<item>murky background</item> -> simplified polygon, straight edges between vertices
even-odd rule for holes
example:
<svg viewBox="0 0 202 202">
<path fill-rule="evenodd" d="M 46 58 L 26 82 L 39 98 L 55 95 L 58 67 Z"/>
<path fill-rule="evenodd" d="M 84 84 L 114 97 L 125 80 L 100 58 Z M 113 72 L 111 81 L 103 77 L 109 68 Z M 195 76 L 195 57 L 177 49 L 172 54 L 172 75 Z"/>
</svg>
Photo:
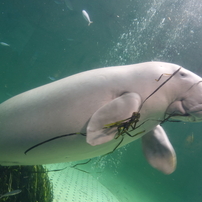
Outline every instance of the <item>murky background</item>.
<svg viewBox="0 0 202 202">
<path fill-rule="evenodd" d="M 100 67 L 129 64 L 155 60 L 176 63 L 202 76 L 202 2 L 198 0 L 111 0 L 107 1 L 101 0 L 41 0 L 29 1 L 25 0 L 17 1 L 0 0 L 0 79 L 0 101 L 2 102 L 19 93 L 54 81 L 79 72 Z M 176 123 L 165 123 L 164 127 L 177 153 L 178 163 L 176 171 L 170 175 L 164 175 L 150 167 L 142 154 L 140 141 L 134 142 L 106 157 L 97 163 L 96 159 L 84 166 L 78 167 L 86 170 L 109 191 L 121 202 L 151 202 L 161 201 L 168 202 L 172 201 L 179 202 L 202 202 L 202 160 L 201 156 L 202 150 L 202 124 Z M 87 11 L 93 23 L 89 26 L 82 15 L 81 10 Z M 68 191 L 64 189 L 61 193 L 66 195 L 65 201 L 73 202 L 68 196 Z M 84 201 L 84 194 L 74 202 Z M 104 199 L 91 199 L 100 202 Z M 63 201 L 55 198 L 54 201 Z M 79 195 L 81 191 L 74 194 Z M 60 183 L 60 187 L 65 186 Z"/>
</svg>

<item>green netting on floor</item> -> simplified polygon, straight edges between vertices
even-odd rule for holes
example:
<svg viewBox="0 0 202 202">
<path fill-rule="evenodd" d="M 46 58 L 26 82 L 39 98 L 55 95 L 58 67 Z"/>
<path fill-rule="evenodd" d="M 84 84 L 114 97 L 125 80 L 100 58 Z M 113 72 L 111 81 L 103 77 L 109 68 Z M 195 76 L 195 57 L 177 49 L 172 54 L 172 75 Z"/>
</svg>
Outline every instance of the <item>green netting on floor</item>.
<svg viewBox="0 0 202 202">
<path fill-rule="evenodd" d="M 50 179 L 53 184 L 53 192 L 54 202 L 109 202 L 119 202 L 115 196 L 105 187 L 99 182 L 89 174 L 70 167 L 70 164 L 64 163 L 60 163 L 62 164 L 56 164 L 46 165 L 45 167 L 49 170 L 55 170 L 67 167 L 67 168 L 61 171 L 49 172 L 48 174 Z"/>
</svg>

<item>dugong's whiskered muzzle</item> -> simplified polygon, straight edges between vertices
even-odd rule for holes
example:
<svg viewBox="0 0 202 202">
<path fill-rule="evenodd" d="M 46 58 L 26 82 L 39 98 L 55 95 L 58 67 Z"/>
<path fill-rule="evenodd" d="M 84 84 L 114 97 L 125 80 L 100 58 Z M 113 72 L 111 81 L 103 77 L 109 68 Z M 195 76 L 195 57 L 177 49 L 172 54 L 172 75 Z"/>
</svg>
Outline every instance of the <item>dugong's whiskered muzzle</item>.
<svg viewBox="0 0 202 202">
<path fill-rule="evenodd" d="M 166 111 L 167 118 L 166 119 L 166 120 L 170 119 L 175 120 L 187 122 L 201 122 L 202 120 L 202 81 L 198 81 L 190 86 L 186 91 L 178 96 L 178 100 L 176 100 L 169 105 Z"/>
<path fill-rule="evenodd" d="M 190 116 L 194 118 L 194 122 L 201 122 L 202 120 L 202 104 L 198 104 L 189 109 L 188 114 L 189 112 Z"/>
<path fill-rule="evenodd" d="M 200 122 L 200 120 L 198 120 L 194 117 L 187 114 L 183 115 L 178 115 L 170 116 L 169 120 L 179 121 L 186 122 Z"/>
<path fill-rule="evenodd" d="M 191 88 L 187 91 L 185 96 L 183 100 L 182 101 L 182 105 L 186 113 L 190 117 L 193 117 L 191 118 L 190 118 L 190 122 L 201 122 L 202 120 L 202 81 L 200 81 L 191 86 Z"/>
</svg>

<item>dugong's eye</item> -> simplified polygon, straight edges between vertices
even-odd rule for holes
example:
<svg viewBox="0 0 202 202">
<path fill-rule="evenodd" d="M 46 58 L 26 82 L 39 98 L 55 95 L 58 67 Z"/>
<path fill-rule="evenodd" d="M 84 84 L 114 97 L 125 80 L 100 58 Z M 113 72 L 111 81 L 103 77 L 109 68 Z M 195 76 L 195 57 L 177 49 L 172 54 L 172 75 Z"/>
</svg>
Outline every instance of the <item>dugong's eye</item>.
<svg viewBox="0 0 202 202">
<path fill-rule="evenodd" d="M 186 73 L 180 72 L 180 76 L 182 77 L 186 77 L 188 75 Z"/>
</svg>

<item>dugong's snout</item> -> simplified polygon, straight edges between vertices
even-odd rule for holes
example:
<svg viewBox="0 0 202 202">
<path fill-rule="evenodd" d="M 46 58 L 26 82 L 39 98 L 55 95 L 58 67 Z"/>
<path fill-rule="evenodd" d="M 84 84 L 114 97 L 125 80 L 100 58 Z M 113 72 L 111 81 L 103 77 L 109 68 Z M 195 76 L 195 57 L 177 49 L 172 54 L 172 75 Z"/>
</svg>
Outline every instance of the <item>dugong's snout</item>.
<svg viewBox="0 0 202 202">
<path fill-rule="evenodd" d="M 187 115 L 192 118 L 191 119 L 192 122 L 201 122 L 202 120 L 202 81 L 200 81 L 192 86 L 186 93 L 182 100 L 182 107 L 184 108 L 186 115 Z"/>
<path fill-rule="evenodd" d="M 197 104 L 192 107 L 191 108 L 186 110 L 186 112 L 188 115 L 189 116 L 193 118 L 191 118 L 192 122 L 201 122 L 202 120 L 202 104 L 198 103 L 200 104 Z"/>
<path fill-rule="evenodd" d="M 183 96 L 182 93 L 179 98 L 177 100 L 170 104 L 170 105 L 167 109 L 166 113 L 173 119 L 190 122 L 202 122 L 202 81 L 200 81 L 191 86 L 188 91 L 185 92 Z"/>
</svg>

